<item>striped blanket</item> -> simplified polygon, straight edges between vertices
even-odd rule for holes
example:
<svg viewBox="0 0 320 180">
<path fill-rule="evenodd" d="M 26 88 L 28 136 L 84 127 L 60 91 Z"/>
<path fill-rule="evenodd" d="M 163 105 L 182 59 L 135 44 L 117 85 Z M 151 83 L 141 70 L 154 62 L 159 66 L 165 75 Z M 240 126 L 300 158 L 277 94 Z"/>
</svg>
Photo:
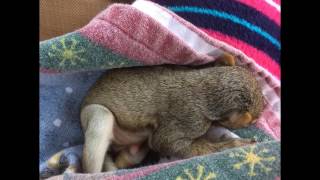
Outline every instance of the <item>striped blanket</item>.
<svg viewBox="0 0 320 180">
<path fill-rule="evenodd" d="M 71 33 L 48 40 L 40 42 L 40 170 L 40 177 L 45 178 L 57 175 L 54 179 L 155 179 L 280 179 L 280 87 L 280 5 L 280 1 L 264 0 L 157 0 L 152 1 L 138 0 L 131 5 L 115 4 L 102 11 L 85 26 Z M 83 138 L 79 122 L 79 110 L 80 103 L 87 90 L 104 71 L 115 68 L 149 65 L 172 64 L 188 64 L 199 65 L 214 61 L 224 51 L 233 54 L 237 60 L 237 65 L 245 67 L 253 72 L 262 86 L 267 105 L 255 126 L 233 132 L 244 138 L 255 138 L 260 143 L 246 147 L 227 150 L 220 153 L 167 163 L 161 163 L 153 162 L 151 166 L 98 174 L 82 174 L 69 172 L 81 172 L 80 163 Z"/>
</svg>

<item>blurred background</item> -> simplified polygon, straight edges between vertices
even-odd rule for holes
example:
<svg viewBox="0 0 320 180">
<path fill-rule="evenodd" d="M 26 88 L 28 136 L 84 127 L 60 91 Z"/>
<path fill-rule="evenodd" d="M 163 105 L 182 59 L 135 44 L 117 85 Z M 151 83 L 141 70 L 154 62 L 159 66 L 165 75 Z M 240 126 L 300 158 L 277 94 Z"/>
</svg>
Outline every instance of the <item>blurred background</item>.
<svg viewBox="0 0 320 180">
<path fill-rule="evenodd" d="M 131 3 L 135 0 L 40 0 L 40 41 L 46 40 L 54 37 L 62 35 L 66 33 L 71 32 L 87 24 L 92 18 L 109 5 L 113 3 Z"/>
</svg>

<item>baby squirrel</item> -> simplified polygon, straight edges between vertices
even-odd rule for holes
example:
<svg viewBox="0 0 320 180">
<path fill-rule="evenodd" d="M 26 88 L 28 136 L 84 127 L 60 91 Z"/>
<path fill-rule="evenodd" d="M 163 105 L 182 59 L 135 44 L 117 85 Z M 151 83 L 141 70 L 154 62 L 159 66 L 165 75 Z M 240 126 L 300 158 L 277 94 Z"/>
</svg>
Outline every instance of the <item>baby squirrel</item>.
<svg viewBox="0 0 320 180">
<path fill-rule="evenodd" d="M 91 173 L 112 170 L 118 168 L 125 168 L 141 162 L 147 153 L 149 148 L 163 155 L 169 155 L 184 158 L 220 151 L 226 148 L 236 147 L 254 143 L 250 139 L 230 138 L 220 142 L 212 142 L 204 136 L 211 126 L 221 126 L 232 129 L 246 127 L 254 123 L 259 116 L 263 108 L 263 96 L 261 88 L 252 74 L 247 70 L 238 66 L 234 66 L 234 58 L 225 53 L 214 65 L 207 65 L 196 67 L 172 65 L 166 65 L 115 69 L 107 71 L 91 88 L 84 99 L 81 109 L 81 123 L 85 138 L 82 163 L 84 172 Z M 112 158 L 107 154 L 110 150 L 117 151 L 117 155 L 114 164 Z"/>
</svg>

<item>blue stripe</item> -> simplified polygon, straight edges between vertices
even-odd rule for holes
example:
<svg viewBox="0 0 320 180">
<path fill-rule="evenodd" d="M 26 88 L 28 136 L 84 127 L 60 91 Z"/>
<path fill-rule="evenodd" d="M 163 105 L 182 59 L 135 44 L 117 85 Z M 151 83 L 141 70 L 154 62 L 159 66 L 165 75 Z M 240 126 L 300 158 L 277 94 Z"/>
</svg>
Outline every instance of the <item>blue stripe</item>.
<svg viewBox="0 0 320 180">
<path fill-rule="evenodd" d="M 259 27 L 268 33 L 275 38 L 280 42 L 280 27 L 274 20 L 270 19 L 270 17 L 254 8 L 244 4 L 238 1 L 232 0 L 191 0 L 153 0 L 155 1 L 163 6 L 167 7 L 172 6 L 190 6 L 194 7 L 203 8 L 213 9 L 217 11 L 220 11 L 231 14 L 240 18 L 244 19 L 254 25 Z"/>
<path fill-rule="evenodd" d="M 205 14 L 210 15 L 224 19 L 226 19 L 238 24 L 239 24 L 254 32 L 255 32 L 265 38 L 273 44 L 279 49 L 281 49 L 280 42 L 269 34 L 269 33 L 266 32 L 259 27 L 252 24 L 245 20 L 231 14 L 210 9 L 205 8 L 201 8 L 189 6 L 172 6 L 167 8 L 175 12 L 187 12 Z"/>
<path fill-rule="evenodd" d="M 184 19 L 190 22 L 196 26 L 200 28 L 216 31 L 228 36 L 233 37 L 246 43 L 264 52 L 270 56 L 273 59 L 279 63 L 280 57 L 280 50 L 269 41 L 267 39 L 263 38 L 258 34 L 254 32 L 249 30 L 245 27 L 235 23 L 230 23 L 230 21 L 228 20 L 213 16 L 204 14 L 197 14 L 185 12 L 178 12 L 177 14 Z"/>
</svg>

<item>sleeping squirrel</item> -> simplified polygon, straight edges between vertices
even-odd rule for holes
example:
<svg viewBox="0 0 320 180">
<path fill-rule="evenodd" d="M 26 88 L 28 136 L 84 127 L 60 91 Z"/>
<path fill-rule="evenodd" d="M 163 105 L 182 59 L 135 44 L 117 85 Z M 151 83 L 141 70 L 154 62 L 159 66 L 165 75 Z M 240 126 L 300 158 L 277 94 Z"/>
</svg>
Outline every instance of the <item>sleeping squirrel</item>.
<svg viewBox="0 0 320 180">
<path fill-rule="evenodd" d="M 210 128 L 217 126 L 234 129 L 243 128 L 255 123 L 263 109 L 263 96 L 261 88 L 255 78 L 248 70 L 235 65 L 235 58 L 228 54 L 223 54 L 213 65 L 191 66 L 167 65 L 125 68 L 109 70 L 91 87 L 83 101 L 81 109 L 81 123 L 85 138 L 82 161 L 83 171 L 87 173 L 93 173 L 121 168 L 126 168 L 141 162 L 150 149 L 164 156 L 168 155 L 182 158 L 186 158 L 220 151 L 224 149 L 255 143 L 250 139 L 244 139 L 232 137 L 226 137 L 221 141 L 215 142 L 207 138 L 206 134 Z M 109 150 L 117 153 L 114 161 L 109 154 Z"/>
</svg>

